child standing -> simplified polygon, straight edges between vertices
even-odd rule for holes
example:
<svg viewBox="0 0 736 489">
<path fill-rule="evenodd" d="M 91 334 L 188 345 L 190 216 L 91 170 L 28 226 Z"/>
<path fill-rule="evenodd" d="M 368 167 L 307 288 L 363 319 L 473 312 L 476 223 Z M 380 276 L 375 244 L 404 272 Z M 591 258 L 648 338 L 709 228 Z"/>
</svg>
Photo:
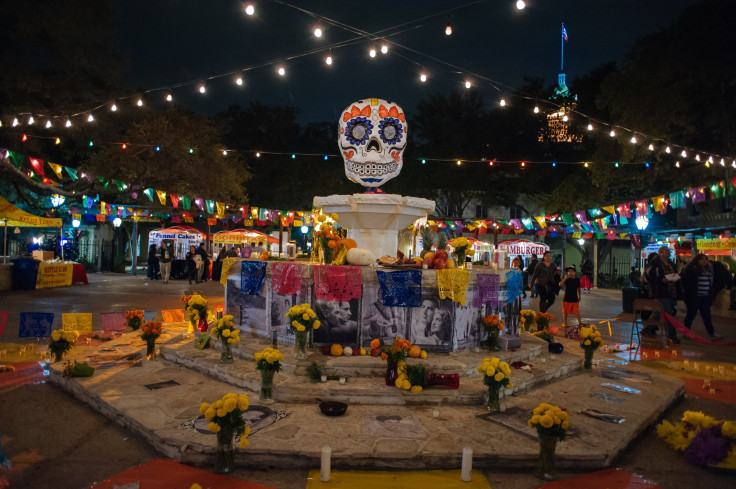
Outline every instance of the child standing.
<svg viewBox="0 0 736 489">
<path fill-rule="evenodd" d="M 563 327 L 567 327 L 567 321 L 568 315 L 572 315 L 577 316 L 578 324 L 582 323 L 579 311 L 579 304 L 581 296 L 581 281 L 576 276 L 575 266 L 566 267 L 566 275 L 559 284 L 561 288 L 564 286 L 565 290 L 562 307 L 563 315 Z"/>
</svg>

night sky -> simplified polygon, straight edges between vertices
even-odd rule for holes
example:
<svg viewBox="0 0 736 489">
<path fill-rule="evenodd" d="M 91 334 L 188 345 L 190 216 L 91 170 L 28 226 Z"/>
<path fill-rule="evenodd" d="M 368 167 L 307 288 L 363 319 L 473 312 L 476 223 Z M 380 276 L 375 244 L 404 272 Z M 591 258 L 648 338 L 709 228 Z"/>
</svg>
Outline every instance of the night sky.
<svg viewBox="0 0 736 489">
<path fill-rule="evenodd" d="M 544 78 L 549 85 L 555 82 L 560 66 L 561 22 L 566 25 L 570 41 L 565 44 L 565 69 L 569 81 L 606 62 L 619 60 L 638 38 L 670 25 L 695 0 L 528 0 L 526 9 L 518 11 L 513 0 L 490 0 L 419 22 L 411 21 L 470 2 L 458 1 L 406 1 L 386 0 L 296 1 L 292 4 L 371 33 L 407 22 L 409 30 L 388 39 L 513 88 L 521 85 L 525 76 Z M 243 11 L 243 2 L 228 0 L 209 1 L 195 0 L 130 0 L 119 3 L 120 47 L 128 59 L 127 80 L 135 87 L 149 89 L 192 81 L 301 53 L 357 36 L 277 2 L 256 1 L 256 14 L 248 17 Z M 464 81 L 469 78 L 490 104 L 503 95 L 488 83 L 419 55 L 391 45 L 389 54 L 372 59 L 367 55 L 371 45 L 380 48 L 380 41 L 365 41 L 332 50 L 333 66 L 326 66 L 323 52 L 284 62 L 288 74 L 282 78 L 276 74 L 276 64 L 244 72 L 244 87 L 235 86 L 234 76 L 208 81 L 206 95 L 197 94 L 195 85 L 172 89 L 176 100 L 197 111 L 213 114 L 232 104 L 245 105 L 255 100 L 268 105 L 286 105 L 300 108 L 300 122 L 334 120 L 351 101 L 368 97 L 383 98 L 399 102 L 410 115 L 420 98 L 464 88 Z M 319 40 L 311 32 L 318 22 L 325 33 Z M 424 69 L 429 75 L 428 83 L 419 83 L 419 73 Z M 448 19 L 454 30 L 449 37 L 444 32 Z M 165 91 L 149 95 L 164 99 Z"/>
</svg>

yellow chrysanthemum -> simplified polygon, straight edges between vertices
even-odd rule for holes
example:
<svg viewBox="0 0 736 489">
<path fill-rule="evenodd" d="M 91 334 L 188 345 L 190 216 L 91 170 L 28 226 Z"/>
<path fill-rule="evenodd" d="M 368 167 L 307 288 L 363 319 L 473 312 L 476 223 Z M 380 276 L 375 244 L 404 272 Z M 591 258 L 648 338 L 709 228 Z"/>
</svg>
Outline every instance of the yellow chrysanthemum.
<svg viewBox="0 0 736 489">
<path fill-rule="evenodd" d="M 207 403 L 202 403 L 199 410 L 200 414 L 204 414 L 209 408 L 209 404 Z"/>
<path fill-rule="evenodd" d="M 411 387 L 410 389 L 411 393 L 418 393 L 422 391 L 423 390 L 422 386 L 418 385 L 416 385 Z"/>
<path fill-rule="evenodd" d="M 223 329 L 221 333 L 223 337 L 227 338 L 231 336 L 231 331 L 228 329 Z"/>
<path fill-rule="evenodd" d="M 249 441 L 245 436 L 241 436 L 239 444 L 240 448 L 245 448 L 249 445 Z"/>
<path fill-rule="evenodd" d="M 725 436 L 736 439 L 736 422 L 732 421 L 724 421 L 724 422 L 721 428 L 721 433 Z"/>
<path fill-rule="evenodd" d="M 565 420 L 563 421 L 562 421 L 560 425 L 562 429 L 563 429 L 567 430 L 569 426 L 569 421 Z"/>
<path fill-rule="evenodd" d="M 208 421 L 213 419 L 214 418 L 216 414 L 216 410 L 214 408 L 210 407 L 203 413 L 203 414 Z"/>
<path fill-rule="evenodd" d="M 221 429 L 220 425 L 214 422 L 210 422 L 208 425 L 208 430 L 216 433 L 220 431 Z"/>
<path fill-rule="evenodd" d="M 503 373 L 501 372 L 497 372 L 494 377 L 494 380 L 498 382 L 502 381 L 504 378 L 505 377 Z"/>
<path fill-rule="evenodd" d="M 237 406 L 237 399 L 229 398 L 224 402 L 224 406 L 223 409 L 228 413 L 232 412 Z"/>
<path fill-rule="evenodd" d="M 218 417 L 225 417 L 227 413 L 227 412 L 224 408 L 218 408 L 216 411 L 216 413 Z"/>
<path fill-rule="evenodd" d="M 313 328 L 315 329 L 319 329 L 320 325 L 321 327 L 321 322 L 319 320 L 315 320 L 313 323 Z"/>
<path fill-rule="evenodd" d="M 222 407 L 223 406 L 223 402 L 222 399 L 220 399 L 215 402 L 213 406 L 216 409 L 218 409 Z"/>
<path fill-rule="evenodd" d="M 545 414 L 545 415 L 541 416 L 539 420 L 539 424 L 545 428 L 550 428 L 554 425 L 554 421 L 553 418 Z"/>
</svg>

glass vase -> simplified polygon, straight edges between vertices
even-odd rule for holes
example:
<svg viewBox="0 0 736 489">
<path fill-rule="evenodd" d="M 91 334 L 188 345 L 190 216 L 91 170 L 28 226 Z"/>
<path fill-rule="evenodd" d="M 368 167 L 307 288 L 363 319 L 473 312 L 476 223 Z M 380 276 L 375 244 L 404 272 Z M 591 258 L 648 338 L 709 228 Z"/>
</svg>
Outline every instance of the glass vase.
<svg viewBox="0 0 736 489">
<path fill-rule="evenodd" d="M 196 330 L 198 325 L 196 320 L 189 316 L 189 324 L 187 332 L 192 333 Z M 188 311 L 186 311 L 184 315 L 188 315 Z"/>
<path fill-rule="evenodd" d="M 489 333 L 489 347 L 490 351 L 495 352 L 501 350 L 499 343 L 499 337 L 500 331 L 497 327 L 493 326 Z"/>
<path fill-rule="evenodd" d="M 232 473 L 234 466 L 233 431 L 226 429 L 221 429 L 217 434 L 217 445 L 215 457 L 215 472 L 223 474 Z"/>
<path fill-rule="evenodd" d="M 557 436 L 543 435 L 539 435 L 540 451 L 536 473 L 537 477 L 543 480 L 554 480 L 555 460 L 555 453 L 557 441 L 558 440 Z"/>
<path fill-rule="evenodd" d="M 385 382 L 387 386 L 395 387 L 395 383 L 398 376 L 398 362 L 393 360 L 387 360 L 387 368 L 385 376 Z"/>
<path fill-rule="evenodd" d="M 156 354 L 155 347 L 156 339 L 154 338 L 149 338 L 145 340 L 146 342 L 146 359 L 150 360 L 154 360 L 156 358 Z"/>
<path fill-rule="evenodd" d="M 264 403 L 273 403 L 273 379 L 275 372 L 274 370 L 263 369 L 265 370 L 261 370 L 261 378 L 260 401 Z"/>
<path fill-rule="evenodd" d="M 592 370 L 593 357 L 594 355 L 595 350 L 593 349 L 585 349 L 584 361 L 583 366 L 584 370 L 588 371 Z"/>
<path fill-rule="evenodd" d="M 62 351 L 53 351 L 52 353 L 54 358 L 54 362 L 58 362 L 62 361 L 63 356 L 64 352 Z"/>
<path fill-rule="evenodd" d="M 493 385 L 489 386 L 485 397 L 485 406 L 488 411 L 493 412 L 500 412 L 500 385 Z"/>
<path fill-rule="evenodd" d="M 325 246 L 324 249 L 324 264 L 326 265 L 330 265 L 332 264 L 333 252 L 333 248 L 328 247 L 330 246 Z"/>
<path fill-rule="evenodd" d="M 227 342 L 228 338 L 224 338 L 220 341 L 222 341 L 222 345 L 220 362 L 225 364 L 234 362 L 234 360 L 231 349 L 231 344 Z"/>
<path fill-rule="evenodd" d="M 454 254 L 456 258 L 456 268 L 465 269 L 466 267 L 466 256 L 464 252 L 455 252 Z"/>
<path fill-rule="evenodd" d="M 304 359 L 308 355 L 306 354 L 307 332 L 305 331 L 296 331 L 295 352 L 295 357 L 300 359 Z"/>
</svg>

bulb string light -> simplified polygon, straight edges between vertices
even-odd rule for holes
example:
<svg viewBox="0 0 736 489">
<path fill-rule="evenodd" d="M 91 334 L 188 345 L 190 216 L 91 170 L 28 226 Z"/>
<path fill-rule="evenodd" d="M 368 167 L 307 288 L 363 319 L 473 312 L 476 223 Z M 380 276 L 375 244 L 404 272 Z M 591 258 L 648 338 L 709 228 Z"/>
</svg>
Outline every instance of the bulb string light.
<svg viewBox="0 0 736 489">
<path fill-rule="evenodd" d="M 205 82 L 226 77 L 232 78 L 246 72 L 327 51 L 332 61 L 331 50 L 367 41 L 372 42 L 381 41 L 388 51 L 387 44 L 425 58 L 449 68 L 454 72 L 464 77 L 463 83 L 468 86 L 467 78 L 472 77 L 502 94 L 508 92 L 507 97 L 535 102 L 533 113 L 537 113 L 539 102 L 538 96 L 527 94 L 490 78 L 463 68 L 389 39 L 409 30 L 423 27 L 420 23 L 426 20 L 440 16 L 445 16 L 454 11 L 489 1 L 487 0 L 476 0 L 371 33 L 336 20 L 280 0 L 269 1 L 291 8 L 325 23 L 354 34 L 356 37 L 317 48 L 247 66 L 240 69 L 145 90 L 142 94 L 147 95 L 166 90 L 165 100 L 172 101 L 171 89 L 196 86 L 201 93 L 205 93 Z M 650 143 L 667 144 L 667 149 L 674 147 L 682 150 L 682 159 L 687 158 L 688 153 L 704 153 L 716 158 L 733 159 L 731 157 L 682 145 L 668 144 L 666 139 L 600 120 L 576 110 L 568 109 L 569 113 L 588 120 L 588 132 L 593 131 L 593 122 L 604 128 L 611 130 L 611 137 L 629 137 L 634 145 L 645 139 Z M 65 115 L 56 115 L 52 116 L 28 112 L 18 114 L 23 118 L 42 118 L 47 120 L 47 128 L 51 127 L 51 121 L 57 119 L 66 119 L 65 127 L 72 127 L 71 119 L 82 116 L 89 122 L 93 121 L 92 113 L 106 107 L 114 112 L 118 109 L 116 102 L 134 99 L 132 105 L 143 106 L 143 99 L 140 92 L 97 103 L 93 107 Z M 417 66 L 423 65 L 393 48 L 392 53 Z M 559 110 L 564 106 L 544 99 L 542 103 L 554 110 Z M 504 96 L 500 98 L 500 105 L 504 108 L 515 104 L 509 104 Z M 424 70 L 420 76 L 422 84 L 429 79 Z M 13 121 L 13 126 L 18 125 L 17 116 Z M 284 69 L 283 64 L 279 69 L 279 75 Z M 242 76 L 236 79 L 242 81 Z"/>
</svg>

